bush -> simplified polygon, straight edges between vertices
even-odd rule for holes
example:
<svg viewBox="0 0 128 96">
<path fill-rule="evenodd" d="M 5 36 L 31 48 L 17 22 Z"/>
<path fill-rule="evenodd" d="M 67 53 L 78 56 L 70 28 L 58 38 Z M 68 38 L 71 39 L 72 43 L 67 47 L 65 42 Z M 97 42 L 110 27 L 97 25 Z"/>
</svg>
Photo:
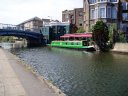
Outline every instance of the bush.
<svg viewBox="0 0 128 96">
<path fill-rule="evenodd" d="M 86 31 L 81 27 L 80 26 L 76 32 L 79 33 L 84 33 Z"/>
<path fill-rule="evenodd" d="M 92 30 L 93 34 L 93 39 L 99 47 L 100 51 L 108 51 L 108 47 L 107 43 L 109 39 L 109 33 L 107 25 L 102 21 L 97 21 Z"/>
</svg>

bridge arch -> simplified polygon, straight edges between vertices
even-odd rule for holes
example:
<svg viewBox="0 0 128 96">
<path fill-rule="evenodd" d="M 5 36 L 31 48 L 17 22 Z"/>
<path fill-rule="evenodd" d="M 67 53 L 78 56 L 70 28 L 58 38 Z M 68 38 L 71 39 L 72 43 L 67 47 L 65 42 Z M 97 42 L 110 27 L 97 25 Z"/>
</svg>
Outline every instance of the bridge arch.
<svg viewBox="0 0 128 96">
<path fill-rule="evenodd" d="M 22 28 L 21 30 L 19 27 L 20 26 L 10 27 L 5 27 L 5 23 L 3 28 L 3 26 L 1 26 L 1 23 L 0 26 L 0 36 L 12 36 L 24 38 L 26 39 L 28 43 L 27 42 L 28 46 L 32 47 L 35 46 L 41 46 L 45 44 L 44 42 L 43 35 L 41 32 L 37 32 L 31 31 L 31 30 L 27 28 L 27 30 Z"/>
</svg>

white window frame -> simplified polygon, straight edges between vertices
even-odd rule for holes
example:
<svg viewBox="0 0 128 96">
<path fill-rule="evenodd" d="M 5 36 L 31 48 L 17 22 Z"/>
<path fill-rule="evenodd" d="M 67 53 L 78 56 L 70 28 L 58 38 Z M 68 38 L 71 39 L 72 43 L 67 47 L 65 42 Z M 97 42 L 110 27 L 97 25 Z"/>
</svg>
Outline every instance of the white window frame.
<svg viewBox="0 0 128 96">
<path fill-rule="evenodd" d="M 99 10 L 99 17 L 102 18 L 106 18 L 106 7 L 100 7 Z M 105 9 L 104 16 L 105 17 L 101 17 L 101 8 L 104 8 Z"/>
<path fill-rule="evenodd" d="M 98 19 L 99 15 L 97 14 L 99 14 L 98 9 L 98 7 L 96 7 L 95 10 L 95 19 Z"/>
</svg>

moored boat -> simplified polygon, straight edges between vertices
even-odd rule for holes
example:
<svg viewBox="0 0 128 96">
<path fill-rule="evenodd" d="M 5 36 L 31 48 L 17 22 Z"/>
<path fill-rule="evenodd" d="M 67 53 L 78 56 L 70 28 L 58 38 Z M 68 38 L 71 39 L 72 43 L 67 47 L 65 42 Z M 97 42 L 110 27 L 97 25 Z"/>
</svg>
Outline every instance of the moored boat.
<svg viewBox="0 0 128 96">
<path fill-rule="evenodd" d="M 92 36 L 91 34 L 66 34 L 62 36 L 61 35 L 62 40 L 54 41 L 51 42 L 50 46 L 54 47 L 58 47 L 67 48 L 76 49 L 90 51 L 95 51 L 95 45 L 93 41 L 91 40 Z"/>
</svg>

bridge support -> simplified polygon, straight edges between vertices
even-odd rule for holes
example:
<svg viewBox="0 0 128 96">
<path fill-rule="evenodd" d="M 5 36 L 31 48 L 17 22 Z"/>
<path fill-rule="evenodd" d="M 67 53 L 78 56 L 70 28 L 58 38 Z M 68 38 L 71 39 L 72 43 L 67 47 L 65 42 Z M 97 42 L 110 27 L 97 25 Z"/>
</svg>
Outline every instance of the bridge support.
<svg viewBox="0 0 128 96">
<path fill-rule="evenodd" d="M 45 44 L 43 39 L 31 39 L 27 40 L 27 46 L 30 47 L 38 47 L 46 45 Z"/>
</svg>

